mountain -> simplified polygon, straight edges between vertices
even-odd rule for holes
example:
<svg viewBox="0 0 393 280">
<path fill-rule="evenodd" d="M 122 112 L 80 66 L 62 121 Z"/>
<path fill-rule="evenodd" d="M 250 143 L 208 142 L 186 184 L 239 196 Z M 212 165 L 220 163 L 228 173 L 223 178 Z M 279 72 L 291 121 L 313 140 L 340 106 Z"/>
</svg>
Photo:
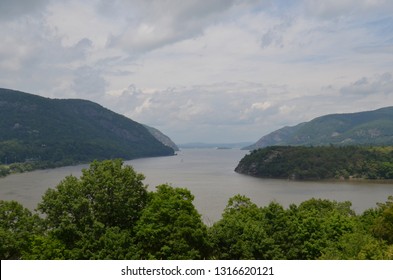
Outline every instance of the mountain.
<svg viewBox="0 0 393 280">
<path fill-rule="evenodd" d="M 179 149 L 177 145 L 166 135 L 161 132 L 161 131 L 153 127 L 147 126 L 148 125 L 144 125 L 151 134 L 158 140 L 165 145 L 172 148 L 175 151 L 179 151 Z"/>
<path fill-rule="evenodd" d="M 343 114 L 332 114 L 319 117 L 307 122 L 301 123 L 295 126 L 282 128 L 264 136 L 254 144 L 243 149 L 252 150 L 269 146 L 278 145 L 327 145 L 331 144 L 338 145 L 393 145 L 393 107 L 387 107 L 372 111 Z"/>
<path fill-rule="evenodd" d="M 0 89 L 0 163 L 27 162 L 46 162 L 51 165 L 57 166 L 100 159 L 117 158 L 130 159 L 142 157 L 174 155 L 173 149 L 164 145 L 153 136 L 143 125 L 136 122 L 90 101 L 75 99 L 50 99 L 27 93 L 6 89 Z"/>
<path fill-rule="evenodd" d="M 247 145 L 249 145 L 253 142 L 249 142 L 229 143 L 207 143 L 199 142 L 195 142 L 193 143 L 187 143 L 179 144 L 179 147 L 188 149 L 191 148 L 209 148 L 228 149 L 232 149 L 241 148 Z"/>
</svg>

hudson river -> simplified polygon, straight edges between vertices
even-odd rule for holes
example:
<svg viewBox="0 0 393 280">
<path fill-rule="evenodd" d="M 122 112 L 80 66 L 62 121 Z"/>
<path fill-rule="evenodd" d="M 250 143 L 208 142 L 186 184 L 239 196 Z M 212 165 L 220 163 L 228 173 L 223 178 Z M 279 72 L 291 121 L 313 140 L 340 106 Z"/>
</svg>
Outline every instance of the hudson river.
<svg viewBox="0 0 393 280">
<path fill-rule="evenodd" d="M 126 161 L 126 165 L 132 165 L 137 172 L 144 174 L 146 178 L 144 182 L 149 185 L 149 190 L 154 190 L 157 185 L 167 183 L 175 187 L 181 187 L 188 188 L 195 197 L 194 204 L 208 225 L 219 219 L 226 205 L 229 198 L 237 194 L 241 194 L 248 197 L 259 206 L 264 206 L 273 201 L 279 202 L 286 208 L 292 203 L 298 204 L 303 201 L 314 197 L 342 201 L 348 200 L 352 202 L 352 209 L 359 213 L 369 208 L 375 207 L 377 202 L 385 202 L 389 195 L 393 195 L 393 184 L 362 182 L 310 182 L 254 178 L 249 176 L 238 174 L 233 171 L 242 157 L 249 152 L 236 149 L 184 149 L 176 153 L 179 155 L 168 157 L 148 158 Z M 88 165 L 79 165 L 46 170 L 39 170 L 27 173 L 11 175 L 0 179 L 0 200 L 15 200 L 20 202 L 29 209 L 34 209 L 46 190 L 55 187 L 66 175 L 80 176 L 82 167 L 87 169 Z"/>
</svg>

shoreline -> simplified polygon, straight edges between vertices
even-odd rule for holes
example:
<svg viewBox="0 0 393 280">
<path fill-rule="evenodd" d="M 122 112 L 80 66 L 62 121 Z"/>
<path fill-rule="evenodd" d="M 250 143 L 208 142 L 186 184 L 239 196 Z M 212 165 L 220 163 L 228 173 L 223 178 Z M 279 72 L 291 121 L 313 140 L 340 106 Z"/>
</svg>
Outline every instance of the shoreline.
<svg viewBox="0 0 393 280">
<path fill-rule="evenodd" d="M 43 170 L 59 168 L 63 167 L 83 165 L 87 165 L 91 163 L 96 160 L 99 161 L 110 160 L 114 160 L 115 158 L 111 159 L 96 159 L 88 161 L 78 162 L 68 162 L 63 164 L 59 164 L 53 163 L 44 164 L 44 162 L 39 162 L 43 165 L 36 165 L 35 167 L 33 162 L 14 163 L 7 165 L 3 165 L 5 164 L 0 165 L 0 179 L 16 174 L 21 174 L 35 171 L 39 170 Z M 169 155 L 159 155 L 155 156 L 137 157 L 128 159 L 122 158 L 123 162 L 137 159 L 146 158 L 166 157 L 177 156 L 177 153 Z M 7 169 L 4 173 L 1 171 Z"/>
</svg>

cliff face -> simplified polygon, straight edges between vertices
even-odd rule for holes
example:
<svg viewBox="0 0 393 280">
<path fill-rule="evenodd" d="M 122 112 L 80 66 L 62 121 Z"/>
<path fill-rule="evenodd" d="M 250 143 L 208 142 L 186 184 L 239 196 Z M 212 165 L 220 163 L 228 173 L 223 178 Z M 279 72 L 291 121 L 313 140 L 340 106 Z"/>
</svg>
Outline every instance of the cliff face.
<svg viewBox="0 0 393 280">
<path fill-rule="evenodd" d="M 139 157 L 173 155 L 173 149 L 163 144 L 154 137 L 143 125 L 136 122 L 90 101 L 73 99 L 51 99 L 17 91 L 0 88 L 0 164 L 6 159 L 8 163 L 17 162 L 23 162 L 27 159 L 54 162 L 85 162 L 97 159 L 119 158 L 130 159 Z"/>
<path fill-rule="evenodd" d="M 145 125 L 144 125 L 153 136 L 162 143 L 166 146 L 170 147 L 175 151 L 179 151 L 179 149 L 177 145 L 166 135 L 164 134 L 159 130 L 155 128 Z"/>
</svg>

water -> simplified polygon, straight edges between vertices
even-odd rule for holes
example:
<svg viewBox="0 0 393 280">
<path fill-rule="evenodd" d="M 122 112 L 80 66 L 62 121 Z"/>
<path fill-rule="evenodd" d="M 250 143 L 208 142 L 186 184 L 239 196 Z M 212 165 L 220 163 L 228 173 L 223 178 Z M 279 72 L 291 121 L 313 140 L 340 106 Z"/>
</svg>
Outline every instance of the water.
<svg viewBox="0 0 393 280">
<path fill-rule="evenodd" d="M 127 161 L 126 164 L 133 166 L 136 171 L 142 173 L 146 176 L 145 183 L 149 185 L 149 190 L 154 190 L 157 185 L 167 183 L 175 187 L 184 187 L 189 189 L 195 197 L 194 204 L 202 215 L 205 222 L 209 224 L 219 219 L 230 197 L 240 193 L 250 198 L 253 202 L 260 206 L 266 206 L 270 201 L 275 201 L 287 207 L 292 203 L 298 204 L 313 197 L 342 201 L 348 200 L 352 202 L 354 210 L 359 213 L 369 208 L 375 207 L 377 202 L 385 202 L 388 196 L 393 194 L 393 184 L 361 182 L 304 182 L 284 180 L 261 179 L 235 173 L 234 169 L 239 161 L 247 152 L 235 149 L 225 149 L 221 150 L 209 149 L 184 149 L 175 156 L 169 157 L 149 158 Z M 55 187 L 66 175 L 80 176 L 82 167 L 87 169 L 88 165 L 79 165 L 46 170 L 39 170 L 22 174 L 16 174 L 0 179 L 0 199 L 9 200 L 13 199 L 20 202 L 29 209 L 34 209 L 46 190 Z"/>
</svg>

